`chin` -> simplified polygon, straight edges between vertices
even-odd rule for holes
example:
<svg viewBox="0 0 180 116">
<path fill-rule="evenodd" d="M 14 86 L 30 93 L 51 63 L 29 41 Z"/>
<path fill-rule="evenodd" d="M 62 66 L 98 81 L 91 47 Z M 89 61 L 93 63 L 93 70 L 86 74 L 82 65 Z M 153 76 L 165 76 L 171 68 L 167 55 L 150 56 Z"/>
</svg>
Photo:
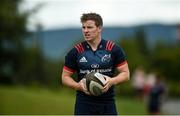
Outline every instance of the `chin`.
<svg viewBox="0 0 180 116">
<path fill-rule="evenodd" d="M 92 38 L 85 38 L 86 41 L 92 41 Z"/>
</svg>

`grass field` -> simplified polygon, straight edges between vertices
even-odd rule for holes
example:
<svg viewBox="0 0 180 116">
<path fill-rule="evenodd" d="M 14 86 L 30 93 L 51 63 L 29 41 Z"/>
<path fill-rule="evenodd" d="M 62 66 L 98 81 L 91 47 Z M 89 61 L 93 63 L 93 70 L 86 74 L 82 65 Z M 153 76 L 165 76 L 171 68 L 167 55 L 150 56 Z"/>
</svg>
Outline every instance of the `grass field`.
<svg viewBox="0 0 180 116">
<path fill-rule="evenodd" d="M 0 90 L 0 114 L 16 114 L 14 115 L 21 114 L 26 114 L 30 115 L 35 114 L 39 115 L 48 114 L 54 115 L 57 114 L 69 115 L 73 114 L 74 105 L 75 99 L 75 93 L 67 89 L 63 90 L 59 90 L 54 91 L 46 89 L 34 88 L 14 87 L 2 87 L 1 85 Z M 136 100 L 128 98 L 116 98 L 117 100 L 117 108 L 120 115 L 123 114 L 127 114 L 125 115 L 132 114 L 145 114 L 145 108 L 143 102 L 140 102 Z"/>
</svg>

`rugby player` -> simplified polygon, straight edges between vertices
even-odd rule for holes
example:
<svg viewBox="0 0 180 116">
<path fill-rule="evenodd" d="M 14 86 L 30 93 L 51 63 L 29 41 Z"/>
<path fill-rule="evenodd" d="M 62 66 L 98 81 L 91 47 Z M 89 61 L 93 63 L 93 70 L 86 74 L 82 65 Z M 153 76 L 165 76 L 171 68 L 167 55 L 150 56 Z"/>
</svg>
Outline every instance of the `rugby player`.
<svg viewBox="0 0 180 116">
<path fill-rule="evenodd" d="M 103 23 L 102 17 L 96 13 L 85 13 L 81 15 L 82 31 L 84 37 L 84 41 L 78 43 L 66 54 L 65 59 L 65 63 L 63 68 L 62 77 L 62 82 L 63 84 L 76 90 L 77 92 L 76 96 L 76 100 L 74 114 L 77 115 L 118 115 L 116 108 L 114 96 L 114 86 L 125 81 L 129 80 L 129 71 L 127 59 L 125 54 L 123 50 L 120 46 L 117 46 L 114 42 L 107 40 L 101 38 Z M 106 75 L 106 83 L 103 90 L 103 94 L 99 96 L 94 96 L 89 93 L 86 88 L 82 80 L 86 74 L 94 71 Z M 77 73 L 78 78 L 76 82 L 72 77 L 73 73 Z M 119 73 L 115 76 L 115 70 Z"/>
</svg>

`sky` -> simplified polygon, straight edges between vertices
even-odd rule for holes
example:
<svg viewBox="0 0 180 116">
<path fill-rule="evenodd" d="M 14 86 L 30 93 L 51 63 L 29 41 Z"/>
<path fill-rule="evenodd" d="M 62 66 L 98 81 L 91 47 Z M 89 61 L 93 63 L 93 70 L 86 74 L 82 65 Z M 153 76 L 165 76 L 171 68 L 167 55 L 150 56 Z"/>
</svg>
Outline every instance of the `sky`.
<svg viewBox="0 0 180 116">
<path fill-rule="evenodd" d="M 34 14 L 30 16 L 28 22 L 28 26 L 27 26 L 29 30 L 35 30 L 38 24 L 41 24 L 44 30 L 48 30 L 58 28 L 60 28 L 81 27 L 80 18 L 83 13 L 95 12 L 101 15 L 103 19 L 104 25 L 105 26 L 132 26 L 142 24 L 152 23 L 175 24 L 180 23 L 180 0 L 25 0 L 22 4 L 20 8 L 20 10 L 24 11 L 25 10 L 29 10 L 38 6 L 42 6 Z"/>
</svg>

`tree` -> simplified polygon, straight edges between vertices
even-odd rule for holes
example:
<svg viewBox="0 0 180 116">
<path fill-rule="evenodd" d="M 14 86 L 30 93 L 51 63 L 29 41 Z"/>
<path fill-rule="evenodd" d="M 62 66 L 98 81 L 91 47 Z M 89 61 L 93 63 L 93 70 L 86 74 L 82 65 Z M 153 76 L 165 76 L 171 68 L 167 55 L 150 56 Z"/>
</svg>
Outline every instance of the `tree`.
<svg viewBox="0 0 180 116">
<path fill-rule="evenodd" d="M 125 38 L 121 40 L 120 43 L 120 44 L 125 51 L 125 52 L 127 56 L 129 67 L 131 71 L 132 71 L 138 67 L 141 66 L 145 68 L 148 66 L 147 60 L 143 54 L 141 53 L 143 52 L 140 52 L 138 44 L 136 41 L 136 39 L 131 38 L 127 39 L 129 38 Z"/>
<path fill-rule="evenodd" d="M 27 21 L 29 14 L 29 12 L 26 12 L 20 13 L 19 8 L 19 6 L 22 1 L 23 0 L 1 0 L 0 9 L 0 54 L 1 52 L 0 61 L 0 80 L 5 82 L 9 82 L 12 81 L 12 76 L 15 76 L 20 70 L 21 62 L 23 59 L 24 51 L 24 47 L 23 40 L 28 33 L 27 29 L 26 28 Z"/>
<path fill-rule="evenodd" d="M 135 35 L 135 40 L 136 40 L 139 51 L 145 56 L 149 55 L 149 52 L 146 39 L 144 31 L 145 30 L 141 27 L 139 27 L 136 32 Z"/>
<path fill-rule="evenodd" d="M 171 81 L 175 81 L 180 80 L 179 78 L 180 76 L 180 71 L 179 73 L 180 65 L 180 60 L 179 62 L 180 56 L 180 47 L 171 45 L 172 46 L 168 45 L 164 44 L 166 43 L 157 43 L 155 49 L 154 47 L 154 51 L 152 55 L 153 55 L 153 63 L 151 67 L 155 70 L 159 71 L 164 77 L 166 77 L 167 80 Z"/>
</svg>

